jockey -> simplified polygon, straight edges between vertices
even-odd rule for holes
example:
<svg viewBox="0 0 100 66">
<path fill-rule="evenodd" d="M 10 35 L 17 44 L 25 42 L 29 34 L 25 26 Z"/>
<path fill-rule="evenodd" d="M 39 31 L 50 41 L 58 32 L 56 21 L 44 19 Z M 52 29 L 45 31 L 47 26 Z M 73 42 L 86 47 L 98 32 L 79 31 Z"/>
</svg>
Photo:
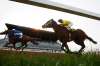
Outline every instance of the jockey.
<svg viewBox="0 0 100 66">
<path fill-rule="evenodd" d="M 61 26 L 65 27 L 71 32 L 75 31 L 72 29 L 71 30 L 72 23 L 71 22 L 67 20 L 59 19 L 58 22 L 59 22 Z M 69 42 L 71 39 L 71 33 L 69 33 Z"/>
<path fill-rule="evenodd" d="M 14 29 L 10 30 L 8 33 L 9 38 L 10 37 L 14 36 L 17 40 L 21 39 L 23 37 L 23 33 L 21 31 Z"/>
<path fill-rule="evenodd" d="M 67 20 L 59 19 L 58 22 L 59 22 L 61 26 L 65 27 L 69 30 L 71 30 L 72 23 L 71 22 Z"/>
</svg>

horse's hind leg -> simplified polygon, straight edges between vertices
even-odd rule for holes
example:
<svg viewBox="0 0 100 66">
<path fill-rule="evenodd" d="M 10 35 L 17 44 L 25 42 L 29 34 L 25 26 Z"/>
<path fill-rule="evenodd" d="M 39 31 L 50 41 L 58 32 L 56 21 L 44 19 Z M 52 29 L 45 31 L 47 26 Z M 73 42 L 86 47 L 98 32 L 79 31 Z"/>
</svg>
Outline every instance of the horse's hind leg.
<svg viewBox="0 0 100 66">
<path fill-rule="evenodd" d="M 19 50 L 23 47 L 22 43 L 21 46 L 17 47 L 17 50 Z"/>
<path fill-rule="evenodd" d="M 27 43 L 23 43 L 21 44 L 25 47 L 22 47 L 22 53 L 24 49 L 25 48 L 27 47 Z"/>
</svg>

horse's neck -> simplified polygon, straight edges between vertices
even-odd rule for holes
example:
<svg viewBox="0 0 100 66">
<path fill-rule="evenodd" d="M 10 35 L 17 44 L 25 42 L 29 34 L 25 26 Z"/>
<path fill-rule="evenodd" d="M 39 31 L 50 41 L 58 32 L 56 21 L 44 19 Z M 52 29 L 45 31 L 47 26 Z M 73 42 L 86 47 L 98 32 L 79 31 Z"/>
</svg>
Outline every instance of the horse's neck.
<svg viewBox="0 0 100 66">
<path fill-rule="evenodd" d="M 67 28 L 61 26 L 56 23 L 54 23 L 53 26 L 54 31 L 57 32 L 69 32 L 67 29 Z"/>
</svg>

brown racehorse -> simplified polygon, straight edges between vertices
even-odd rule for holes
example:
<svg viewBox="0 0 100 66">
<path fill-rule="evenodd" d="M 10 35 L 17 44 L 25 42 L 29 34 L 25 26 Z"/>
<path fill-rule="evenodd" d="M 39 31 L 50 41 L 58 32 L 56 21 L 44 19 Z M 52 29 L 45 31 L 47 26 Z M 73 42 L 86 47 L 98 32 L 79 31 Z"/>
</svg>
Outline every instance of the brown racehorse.
<svg viewBox="0 0 100 66">
<path fill-rule="evenodd" d="M 64 46 L 67 50 L 67 52 L 71 52 L 69 49 L 68 44 L 67 46 L 67 42 L 72 41 L 73 41 L 77 44 L 81 46 L 81 50 L 80 48 L 79 53 L 81 53 L 85 47 L 84 41 L 86 40 L 84 39 L 89 39 L 91 41 L 95 44 L 96 44 L 98 43 L 91 38 L 87 36 L 85 32 L 80 29 L 76 29 L 78 30 L 72 32 L 68 30 L 68 29 L 57 24 L 56 21 L 55 22 L 52 18 L 51 20 L 47 21 L 48 22 L 43 25 L 42 24 L 42 28 L 53 28 L 53 29 L 55 32 L 57 36 L 58 40 L 60 40 L 62 43 L 62 47 L 60 48 L 66 52 L 66 49 L 65 51 Z M 71 36 L 68 35 L 71 34 Z M 70 39 L 70 40 L 69 41 L 69 39 Z"/>
<path fill-rule="evenodd" d="M 35 41 L 40 39 L 36 38 L 33 38 L 29 36 L 25 35 L 23 35 L 23 37 L 21 39 L 17 40 L 16 39 L 14 36 L 10 37 L 9 38 L 9 34 L 8 37 L 9 43 L 5 43 L 7 44 L 4 46 L 8 46 L 8 44 L 13 44 L 13 48 L 16 49 L 20 48 L 18 49 L 22 48 L 22 52 L 23 50 L 23 49 L 27 47 L 27 42 L 29 42 L 29 41 L 33 43 L 34 44 L 38 45 L 39 44 Z M 7 35 L 10 30 L 6 30 L 6 31 L 0 33 L 2 36 L 2 34 L 6 34 Z M 19 42 L 21 42 L 21 46 L 17 48 L 16 47 L 15 45 L 17 45 L 15 44 Z"/>
</svg>

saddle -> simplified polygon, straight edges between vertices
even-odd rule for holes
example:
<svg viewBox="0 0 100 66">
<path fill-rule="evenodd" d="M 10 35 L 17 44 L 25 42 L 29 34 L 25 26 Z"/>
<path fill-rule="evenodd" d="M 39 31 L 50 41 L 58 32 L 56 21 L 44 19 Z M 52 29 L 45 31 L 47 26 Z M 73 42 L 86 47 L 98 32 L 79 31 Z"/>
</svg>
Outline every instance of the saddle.
<svg viewBox="0 0 100 66">
<path fill-rule="evenodd" d="M 68 30 L 71 32 L 73 32 L 77 30 L 72 28 Z"/>
</svg>

